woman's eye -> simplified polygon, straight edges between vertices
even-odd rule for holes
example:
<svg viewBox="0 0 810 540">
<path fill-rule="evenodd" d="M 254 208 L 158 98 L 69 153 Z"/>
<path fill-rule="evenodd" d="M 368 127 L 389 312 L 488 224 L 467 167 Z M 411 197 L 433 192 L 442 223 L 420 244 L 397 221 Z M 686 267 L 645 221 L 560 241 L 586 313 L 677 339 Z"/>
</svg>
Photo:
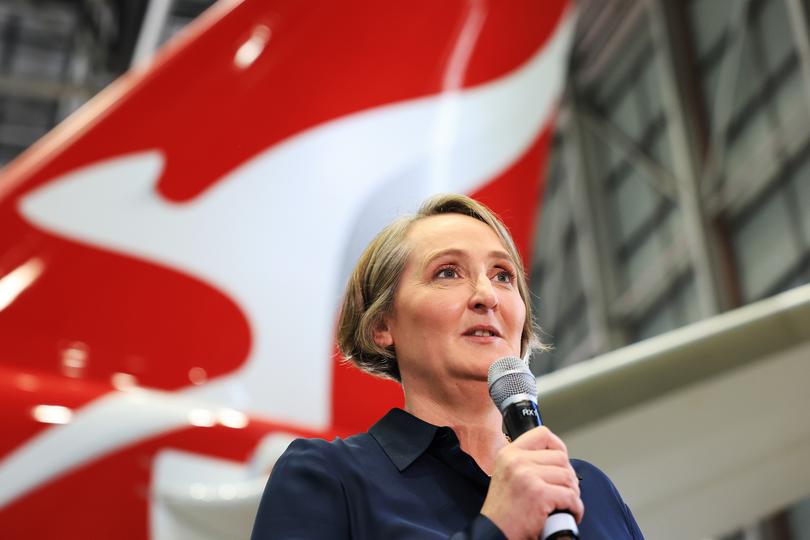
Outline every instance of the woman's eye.
<svg viewBox="0 0 810 540">
<path fill-rule="evenodd" d="M 454 278 L 458 277 L 458 273 L 456 269 L 451 267 L 445 267 L 440 269 L 436 274 L 436 278 L 443 278 L 445 279 L 450 278 Z"/>
<path fill-rule="evenodd" d="M 495 279 L 497 282 L 504 283 L 513 283 L 514 276 L 512 272 L 506 270 L 502 270 L 496 274 Z"/>
</svg>

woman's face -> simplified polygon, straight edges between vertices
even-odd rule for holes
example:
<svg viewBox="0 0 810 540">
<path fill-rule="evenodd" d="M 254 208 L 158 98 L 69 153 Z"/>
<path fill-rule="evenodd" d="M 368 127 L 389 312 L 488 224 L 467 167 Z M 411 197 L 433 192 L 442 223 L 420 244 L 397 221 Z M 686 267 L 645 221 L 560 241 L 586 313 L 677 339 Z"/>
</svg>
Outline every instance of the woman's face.
<svg viewBox="0 0 810 540">
<path fill-rule="evenodd" d="M 408 379 L 441 377 L 445 381 L 464 379 L 486 380 L 488 368 L 499 357 L 520 355 L 522 333 L 526 311 L 516 283 L 516 268 L 496 233 L 484 222 L 459 214 L 443 214 L 422 219 L 411 226 L 407 236 L 411 251 L 395 297 L 393 314 L 386 319 L 386 325 L 375 334 L 376 343 L 385 346 L 393 344 L 404 382 Z"/>
</svg>

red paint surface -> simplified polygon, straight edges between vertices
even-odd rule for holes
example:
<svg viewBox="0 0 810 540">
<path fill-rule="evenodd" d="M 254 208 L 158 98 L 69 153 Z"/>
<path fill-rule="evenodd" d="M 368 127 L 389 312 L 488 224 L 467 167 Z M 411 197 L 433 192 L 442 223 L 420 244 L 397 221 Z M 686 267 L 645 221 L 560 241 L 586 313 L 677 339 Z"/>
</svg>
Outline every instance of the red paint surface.
<svg viewBox="0 0 810 540">
<path fill-rule="evenodd" d="M 250 330 L 237 304 L 210 285 L 163 267 L 71 242 L 38 230 L 20 218 L 16 207 L 22 195 L 62 174 L 103 159 L 156 148 L 168 159 L 158 189 L 165 198 L 183 205 L 245 161 L 285 139 L 347 114 L 440 92 L 448 60 L 471 2 L 422 0 L 404 3 L 365 0 L 320 3 L 317 10 L 296 0 L 245 0 L 231 9 L 224 3 L 196 22 L 147 72 L 128 74 L 2 172 L 0 179 L 0 278 L 34 256 L 45 263 L 45 273 L 0 314 L 0 419 L 4 428 L 0 438 L 0 459 L 48 427 L 31 419 L 30 409 L 39 403 L 79 408 L 111 390 L 110 377 L 119 371 L 134 376 L 142 386 L 170 390 L 189 385 L 189 369 L 201 366 L 210 377 L 231 373 L 242 365 L 250 350 Z M 0 531 L 10 538 L 147 538 L 147 500 L 153 455 L 161 448 L 172 447 L 245 462 L 259 439 L 277 428 L 314 436 L 293 426 L 280 426 L 253 421 L 247 429 L 190 428 L 135 443 L 67 473 L 0 510 Z M 515 0 L 479 3 L 487 14 L 461 85 L 468 88 L 504 75 L 521 65 L 545 43 L 568 2 L 562 1 Z M 509 226 L 526 261 L 550 131 L 548 127 L 516 163 L 473 194 L 500 214 Z M 319 435 L 329 437 L 365 429 L 390 407 L 401 403 L 401 390 L 393 383 L 371 378 L 335 361 L 332 390 L 334 427 Z M 237 49 L 260 23 L 273 31 L 267 50 L 249 70 L 238 70 L 231 61 Z M 89 354 L 79 379 L 65 376 L 60 351 L 79 341 Z M 19 375 L 31 376 L 39 382 L 33 391 L 21 388 Z"/>
<path fill-rule="evenodd" d="M 315 433 L 290 426 L 254 421 L 244 429 L 234 429 L 221 426 L 206 428 L 192 427 L 145 440 L 71 471 L 4 508 L 0 513 L 0 527 L 4 538 L 36 539 L 55 538 L 99 538 L 148 538 L 148 512 L 150 485 L 153 461 L 160 451 L 167 448 L 192 452 L 242 463 L 249 459 L 258 440 L 268 433 L 279 431 L 298 434 L 305 437 L 320 436 L 330 439 L 337 435 L 347 435 L 342 432 Z"/>
<path fill-rule="evenodd" d="M 481 188 L 470 195 L 497 212 L 510 231 L 527 270 L 531 262 L 531 249 L 535 223 L 544 185 L 544 177 L 542 173 L 545 169 L 550 142 L 554 126 L 549 122 L 527 151 L 505 171 Z"/>
<path fill-rule="evenodd" d="M 75 409 L 112 390 L 109 384 L 97 384 L 90 381 L 73 379 L 58 375 L 44 374 L 14 367 L 0 366 L 0 424 L 3 428 L 0 438 L 0 455 L 6 455 L 19 445 L 33 436 L 49 428 L 51 426 L 35 421 L 32 415 L 32 409 L 38 405 L 55 405 Z"/>
</svg>

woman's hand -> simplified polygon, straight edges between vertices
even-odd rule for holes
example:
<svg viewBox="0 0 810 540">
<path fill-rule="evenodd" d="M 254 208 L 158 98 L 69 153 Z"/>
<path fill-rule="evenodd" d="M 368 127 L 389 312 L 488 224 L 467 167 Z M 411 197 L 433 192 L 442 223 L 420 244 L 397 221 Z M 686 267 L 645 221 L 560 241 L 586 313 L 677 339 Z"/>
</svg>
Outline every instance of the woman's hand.
<svg viewBox="0 0 810 540">
<path fill-rule="evenodd" d="M 542 530 L 548 515 L 556 510 L 568 510 L 579 523 L 584 513 L 584 507 L 581 500 L 578 479 L 569 461 L 567 450 L 563 442 L 546 427 L 541 426 L 525 433 L 498 452 L 490 486 L 481 512 L 497 525 L 509 540 L 537 540 Z"/>
</svg>

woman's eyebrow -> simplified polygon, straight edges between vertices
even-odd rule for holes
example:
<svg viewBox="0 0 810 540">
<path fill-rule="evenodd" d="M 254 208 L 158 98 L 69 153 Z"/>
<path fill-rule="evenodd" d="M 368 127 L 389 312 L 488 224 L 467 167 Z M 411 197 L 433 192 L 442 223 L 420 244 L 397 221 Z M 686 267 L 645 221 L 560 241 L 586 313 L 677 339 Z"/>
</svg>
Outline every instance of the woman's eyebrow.
<svg viewBox="0 0 810 540">
<path fill-rule="evenodd" d="M 463 250 L 458 248 L 447 248 L 428 253 L 424 258 L 421 265 L 421 269 L 425 269 L 433 260 L 445 256 L 467 257 L 467 253 Z M 494 250 L 488 253 L 488 258 L 493 259 L 500 259 L 508 261 L 510 264 L 514 264 L 511 257 L 507 252 L 500 250 Z"/>
<path fill-rule="evenodd" d="M 511 264 L 515 264 L 514 263 L 511 256 L 507 252 L 499 250 L 494 250 L 489 253 L 489 258 L 496 259 L 503 259 L 507 261 Z"/>
<path fill-rule="evenodd" d="M 447 248 L 445 249 L 437 250 L 429 253 L 424 257 L 420 268 L 424 269 L 434 260 L 441 257 L 450 255 L 452 256 L 463 257 L 467 255 L 464 250 L 457 248 Z"/>
</svg>

